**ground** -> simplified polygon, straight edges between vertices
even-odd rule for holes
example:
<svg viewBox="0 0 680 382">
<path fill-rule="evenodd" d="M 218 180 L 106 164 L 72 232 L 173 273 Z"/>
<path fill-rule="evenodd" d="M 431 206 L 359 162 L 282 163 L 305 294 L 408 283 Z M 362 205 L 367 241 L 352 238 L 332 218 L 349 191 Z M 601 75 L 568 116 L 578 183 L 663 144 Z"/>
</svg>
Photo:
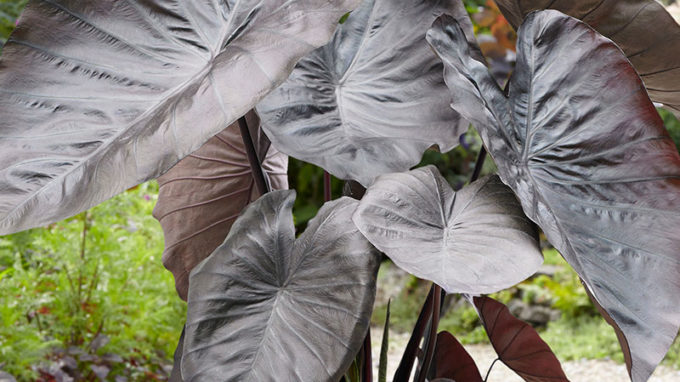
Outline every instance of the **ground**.
<svg viewBox="0 0 680 382">
<path fill-rule="evenodd" d="M 630 382 L 625 365 L 609 360 L 579 360 L 562 363 L 563 369 L 571 382 L 591 382 L 596 381 L 619 382 Z M 388 357 L 388 382 L 395 372 L 409 338 L 409 334 L 391 333 L 389 338 L 390 342 Z M 490 345 L 483 345 L 466 345 L 465 347 L 475 360 L 483 377 L 486 375 L 488 368 L 496 357 L 496 353 Z M 494 366 L 486 382 L 522 382 L 524 381 L 499 361 Z M 680 371 L 666 366 L 659 366 L 648 382 L 675 382 L 680 381 Z M 371 332 L 373 347 L 372 352 L 375 378 L 377 378 L 377 366 L 379 361 L 380 347 L 382 335 L 382 328 L 374 327 Z"/>
</svg>

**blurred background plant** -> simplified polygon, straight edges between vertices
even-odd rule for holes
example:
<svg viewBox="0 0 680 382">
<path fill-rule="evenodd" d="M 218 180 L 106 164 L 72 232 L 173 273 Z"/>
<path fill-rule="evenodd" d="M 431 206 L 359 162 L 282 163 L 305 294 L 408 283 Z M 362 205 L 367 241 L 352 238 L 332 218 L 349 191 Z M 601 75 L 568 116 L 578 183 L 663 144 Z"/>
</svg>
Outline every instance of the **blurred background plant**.
<svg viewBox="0 0 680 382">
<path fill-rule="evenodd" d="M 67 375 L 78 380 L 105 380 L 106 376 L 119 377 L 116 381 L 166 379 L 171 365 L 171 359 L 185 318 L 185 305 L 175 294 L 173 277 L 162 266 L 160 258 L 163 248 L 163 237 L 158 223 L 151 215 L 157 192 L 156 183 L 146 183 L 75 217 L 44 228 L 35 229 L 0 238 L 0 352 L 1 368 L 21 380 L 49 380 Z"/>
<path fill-rule="evenodd" d="M 10 373 L 19 380 L 58 381 L 142 381 L 166 379 L 172 362 L 172 354 L 184 321 L 186 306 L 176 295 L 172 275 L 162 267 L 163 238 L 159 223 L 150 215 L 157 198 L 157 183 L 149 181 L 85 213 L 53 225 L 0 238 L 0 370 Z M 560 359 L 611 358 L 623 362 L 614 331 L 602 320 L 588 298 L 577 276 L 556 251 L 544 242 L 546 264 L 536 277 L 492 296 L 509 305 L 514 314 L 537 326 Z M 386 260 L 379 274 L 379 293 L 373 318 L 375 327 L 383 326 L 388 298 L 392 297 L 390 327 L 393 332 L 410 333 L 430 284 L 406 274 Z M 504 84 L 514 65 L 514 33 L 491 0 L 465 0 L 466 7 L 472 17 L 481 47 L 497 80 Z M 439 153 L 435 148 L 426 152 L 421 164 L 434 164 L 454 188 L 461 188 L 470 177 L 482 143 L 473 128 L 460 138 L 461 145 L 448 153 Z M 296 224 L 301 230 L 323 204 L 323 169 L 291 158 L 289 166 L 290 186 L 298 191 L 294 212 Z M 449 295 L 439 329 L 451 331 L 463 343 L 484 343 L 487 338 L 474 310 L 460 297 Z M 0 0 L 0 47 L 7 39 L 27 0 Z M 669 112 L 658 109 L 666 126 L 680 150 L 680 122 Z M 680 368 L 680 344 L 675 343 L 665 361 Z M 333 198 L 342 196 L 343 181 L 332 179 Z M 482 174 L 492 173 L 495 165 L 488 158 Z"/>
</svg>

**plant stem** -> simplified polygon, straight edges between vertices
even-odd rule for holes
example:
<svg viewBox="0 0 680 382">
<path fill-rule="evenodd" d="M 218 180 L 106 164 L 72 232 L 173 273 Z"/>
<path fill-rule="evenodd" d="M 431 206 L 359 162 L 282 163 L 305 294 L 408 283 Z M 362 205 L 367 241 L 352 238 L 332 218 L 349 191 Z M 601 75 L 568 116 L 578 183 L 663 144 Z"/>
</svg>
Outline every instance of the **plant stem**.
<svg viewBox="0 0 680 382">
<path fill-rule="evenodd" d="M 476 181 L 479 177 L 481 173 L 487 154 L 487 152 L 484 146 L 482 145 L 472 174 L 471 177 L 470 183 Z"/>
<path fill-rule="evenodd" d="M 256 186 L 260 194 L 263 195 L 271 191 L 270 185 L 262 169 L 260 157 L 259 159 L 245 116 L 242 116 L 238 121 L 239 126 L 248 159 Z"/>
<path fill-rule="evenodd" d="M 324 177 L 323 175 L 324 183 L 324 201 L 327 202 L 332 200 L 331 179 L 331 175 L 326 171 L 324 171 Z"/>
<path fill-rule="evenodd" d="M 433 302 L 432 309 L 430 327 L 429 340 L 417 381 L 420 382 L 424 382 L 429 371 L 433 359 L 436 342 L 436 338 L 440 314 L 440 309 L 442 298 L 435 298 Z M 442 296 L 442 288 L 436 284 L 433 284 L 433 296 Z"/>
<path fill-rule="evenodd" d="M 81 237 L 80 258 L 81 262 L 78 273 L 78 287 L 77 292 L 78 306 L 82 303 L 83 269 L 85 265 L 86 247 L 86 241 L 88 230 L 88 213 L 87 211 L 82 214 L 83 228 Z"/>
<path fill-rule="evenodd" d="M 434 300 L 434 284 L 433 284 L 417 320 L 412 333 L 401 360 L 393 379 L 394 382 L 405 382 L 409 379 L 419 346 L 425 330 L 427 323 L 430 319 L 430 315 L 432 311 L 432 307 Z"/>
<path fill-rule="evenodd" d="M 362 377 L 361 382 L 372 382 L 373 378 L 372 369 L 371 336 L 371 331 L 369 326 L 365 339 L 363 346 L 363 363 Z"/>
<path fill-rule="evenodd" d="M 500 358 L 496 358 L 492 363 L 490 366 L 484 379 L 484 382 L 487 382 L 489 376 L 492 369 L 496 362 L 500 360 Z"/>
</svg>

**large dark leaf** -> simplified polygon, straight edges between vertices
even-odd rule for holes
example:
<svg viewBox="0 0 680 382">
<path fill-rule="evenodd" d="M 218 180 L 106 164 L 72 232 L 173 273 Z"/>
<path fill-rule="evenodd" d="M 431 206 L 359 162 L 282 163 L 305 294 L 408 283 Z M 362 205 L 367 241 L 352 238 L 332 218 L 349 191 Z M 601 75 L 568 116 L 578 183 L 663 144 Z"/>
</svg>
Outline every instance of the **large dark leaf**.
<svg viewBox="0 0 680 382">
<path fill-rule="evenodd" d="M 377 175 L 406 170 L 419 163 L 424 151 L 435 143 L 444 152 L 458 144 L 458 136 L 469 126 L 449 107 L 450 99 L 441 74 L 441 63 L 425 41 L 425 33 L 435 18 L 442 13 L 452 14 L 466 25 L 467 36 L 473 37 L 472 26 L 460 0 L 417 0 L 405 2 L 396 0 L 366 0 L 338 29 L 331 42 L 302 59 L 286 82 L 263 100 L 257 107 L 263 121 L 263 127 L 275 146 L 284 153 L 320 166 L 339 178 L 356 180 L 367 187 Z"/>
<path fill-rule="evenodd" d="M 440 19 L 429 33 L 429 40 L 445 61 L 447 82 L 459 95 L 462 86 L 467 89 L 467 107 L 477 102 L 477 108 L 465 108 L 467 118 L 473 120 L 498 167 L 501 177 L 517 194 L 527 215 L 541 227 L 548 238 L 580 275 L 594 297 L 624 333 L 632 355 L 631 376 L 636 381 L 646 380 L 674 340 L 680 324 L 680 237 L 676 229 L 680 224 L 680 158 L 634 69 L 618 47 L 582 22 L 555 11 L 542 11 L 528 16 L 519 33 L 517 69 L 511 80 L 508 99 L 489 76 L 485 68 L 466 55 L 467 46 L 453 20 Z"/>
<path fill-rule="evenodd" d="M 269 0 L 187 1 L 129 0 L 125 1 L 33 0 L 27 6 L 16 29 L 4 49 L 0 66 L 0 235 L 57 221 L 90 207 L 138 183 L 158 176 L 250 109 L 269 91 L 285 80 L 299 58 L 328 41 L 341 15 L 359 2 L 355 0 Z"/>
<path fill-rule="evenodd" d="M 531 382 L 569 382 L 562 369 L 559 361 L 550 348 L 530 325 L 514 317 L 505 305 L 488 297 L 474 297 L 473 302 L 478 312 L 491 343 L 498 355 L 499 359 L 526 381 Z"/>
<path fill-rule="evenodd" d="M 680 117 L 680 53 L 680 26 L 657 0 L 495 0 L 500 9 L 512 25 L 517 28 L 527 14 L 535 10 L 554 9 L 584 21 L 603 35 L 613 40 L 624 52 L 642 78 L 653 101 L 663 103 Z"/>
<path fill-rule="evenodd" d="M 189 305 L 182 370 L 185 381 L 338 381 L 360 348 L 368 329 L 375 293 L 375 282 L 380 256 L 350 221 L 358 202 L 350 198 L 342 198 L 324 205 L 303 234 L 296 241 L 292 213 L 295 191 L 275 191 L 265 195 L 247 207 L 234 225 L 225 242 L 192 272 L 188 301 Z"/>
<path fill-rule="evenodd" d="M 455 381 L 468 382 L 482 382 L 483 380 L 480 374 L 479 370 L 471 356 L 454 336 L 448 332 L 443 331 L 437 334 L 437 338 L 434 362 L 435 378 L 447 378 Z"/>
<path fill-rule="evenodd" d="M 454 191 L 433 165 L 407 172 L 383 175 L 369 188 L 353 218 L 356 225 L 369 241 L 393 260 L 398 266 L 419 277 L 433 281 L 449 292 L 478 294 L 495 292 L 519 283 L 534 273 L 544 261 L 538 245 L 536 226 L 524 215 L 520 204 L 510 188 L 503 184 L 496 175 L 475 182 L 458 192 Z"/>
<path fill-rule="evenodd" d="M 165 250 L 163 256 L 163 263 L 175 276 L 176 289 L 181 297 L 186 300 L 188 289 L 188 275 L 193 267 L 211 254 L 225 239 L 231 226 L 246 205 L 260 196 L 255 186 L 251 169 L 238 125 L 234 123 L 204 144 L 201 148 L 179 162 L 169 171 L 158 179 L 160 185 L 158 202 L 154 210 L 154 216 L 160 222 L 165 234 Z M 259 151 L 259 158 L 264 158 L 263 168 L 268 175 L 273 189 L 288 189 L 287 172 L 287 157 L 268 145 L 266 137 L 254 134 L 257 139 L 255 143 Z M 253 132 L 258 133 L 259 122 L 255 113 L 247 114 L 248 125 L 254 127 Z"/>
</svg>

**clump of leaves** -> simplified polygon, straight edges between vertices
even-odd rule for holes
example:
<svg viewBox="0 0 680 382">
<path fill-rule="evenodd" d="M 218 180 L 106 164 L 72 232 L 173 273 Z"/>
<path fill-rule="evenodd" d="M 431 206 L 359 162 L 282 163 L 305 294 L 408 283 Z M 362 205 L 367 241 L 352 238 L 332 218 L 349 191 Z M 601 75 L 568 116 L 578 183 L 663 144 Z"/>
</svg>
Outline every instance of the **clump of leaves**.
<svg viewBox="0 0 680 382">
<path fill-rule="evenodd" d="M 357 356 L 371 359 L 368 326 L 378 260 L 374 245 L 407 270 L 434 282 L 421 311 L 394 380 L 407 381 L 414 369 L 417 382 L 436 376 L 437 360 L 462 349 L 445 335 L 437 348 L 437 329 L 444 293 L 491 293 L 532 275 L 541 261 L 535 223 L 577 272 L 599 311 L 615 329 L 633 381 L 645 381 L 673 342 L 680 325 L 680 291 L 675 277 L 680 270 L 680 241 L 672 227 L 680 224 L 680 157 L 649 97 L 678 113 L 680 81 L 677 56 L 664 60 L 666 53 L 678 51 L 680 28 L 654 0 L 619 1 L 581 0 L 575 2 L 499 1 L 499 8 L 518 29 L 516 66 L 503 91 L 490 73 L 463 4 L 458 0 L 400 3 L 393 0 L 271 1 L 194 3 L 30 1 L 0 60 L 1 111 L 0 232 L 9 233 L 45 224 L 79 212 L 139 182 L 159 176 L 230 124 L 237 123 L 244 147 L 233 160 L 207 155 L 168 182 L 198 181 L 174 197 L 172 212 L 203 213 L 174 222 L 166 258 L 179 259 L 178 292 L 188 291 L 188 318 L 173 375 L 184 380 L 212 380 L 230 372 L 231 378 L 315 380 L 337 381 Z M 296 240 L 291 212 L 294 192 L 271 190 L 263 130 L 279 151 L 316 164 L 349 182 L 357 199 L 368 189 L 362 200 L 332 199 L 329 175 L 324 175 L 326 204 Z M 503 305 L 484 296 L 470 296 L 499 358 L 527 380 L 566 380 L 556 358 L 532 328 L 511 316 Z M 458 143 L 472 121 L 484 144 L 467 187 L 454 191 L 433 166 L 409 171 L 433 145 L 446 152 Z M 234 186 L 198 201 L 192 199 L 211 178 L 236 178 L 204 171 L 218 162 L 251 172 L 261 198 L 244 208 L 253 195 Z M 247 197 L 225 216 L 199 208 L 232 193 Z M 194 243 L 173 254 L 171 250 L 220 225 L 207 247 L 193 252 Z M 499 175 L 477 180 L 488 151 Z M 243 116 L 254 107 L 261 113 L 262 127 Z M 554 5 L 572 16 L 553 10 L 525 13 Z"/>
</svg>

